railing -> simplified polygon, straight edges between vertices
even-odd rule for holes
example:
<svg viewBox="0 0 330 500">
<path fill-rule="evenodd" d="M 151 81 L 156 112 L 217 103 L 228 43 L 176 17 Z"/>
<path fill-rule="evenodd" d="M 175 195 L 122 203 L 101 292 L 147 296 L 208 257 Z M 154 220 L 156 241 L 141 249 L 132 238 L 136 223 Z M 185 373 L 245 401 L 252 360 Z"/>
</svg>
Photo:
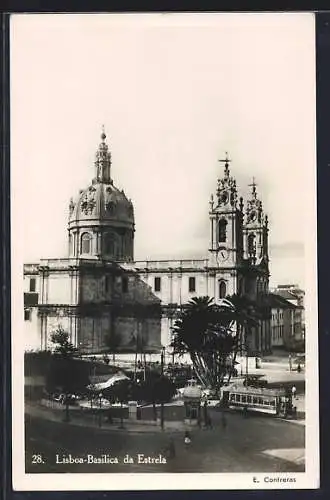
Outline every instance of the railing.
<svg viewBox="0 0 330 500">
<path fill-rule="evenodd" d="M 181 260 L 156 260 L 138 261 L 134 261 L 134 267 L 140 270 L 147 269 L 164 269 L 191 268 L 195 268 L 206 267 L 208 263 L 208 259 L 192 259 L 194 260 L 186 259 Z"/>
</svg>

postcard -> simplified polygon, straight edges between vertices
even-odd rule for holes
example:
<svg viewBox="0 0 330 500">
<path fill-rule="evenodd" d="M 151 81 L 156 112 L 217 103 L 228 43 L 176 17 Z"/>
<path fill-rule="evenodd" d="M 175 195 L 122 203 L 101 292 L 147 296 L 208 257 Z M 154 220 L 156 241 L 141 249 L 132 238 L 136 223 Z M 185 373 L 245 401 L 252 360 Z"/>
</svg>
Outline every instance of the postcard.
<svg viewBox="0 0 330 500">
<path fill-rule="evenodd" d="M 319 467 L 316 212 L 315 18 L 309 13 L 177 13 L 105 14 L 12 14 L 10 25 L 12 288 L 12 406 L 13 488 L 18 491 L 312 489 L 319 488 Z"/>
</svg>

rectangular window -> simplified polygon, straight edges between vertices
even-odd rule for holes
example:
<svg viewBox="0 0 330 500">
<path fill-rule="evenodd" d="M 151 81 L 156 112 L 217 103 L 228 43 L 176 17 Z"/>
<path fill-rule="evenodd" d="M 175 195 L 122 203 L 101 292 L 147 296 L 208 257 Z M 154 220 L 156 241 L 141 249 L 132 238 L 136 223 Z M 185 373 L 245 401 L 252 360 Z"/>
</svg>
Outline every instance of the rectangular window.
<svg viewBox="0 0 330 500">
<path fill-rule="evenodd" d="M 123 293 L 127 293 L 128 291 L 128 280 L 127 276 L 123 276 L 122 281 L 122 291 Z"/>
<path fill-rule="evenodd" d="M 24 312 L 24 320 L 26 321 L 30 321 L 31 317 L 31 311 L 29 309 L 25 309 Z"/>
<path fill-rule="evenodd" d="M 160 292 L 161 290 L 161 278 L 159 277 L 155 277 L 154 280 L 154 288 L 155 292 Z"/>
<path fill-rule="evenodd" d="M 35 292 L 36 290 L 36 279 L 34 278 L 30 278 L 30 292 Z"/>
<path fill-rule="evenodd" d="M 189 292 L 195 292 L 196 290 L 196 282 L 195 277 L 189 277 Z"/>
</svg>

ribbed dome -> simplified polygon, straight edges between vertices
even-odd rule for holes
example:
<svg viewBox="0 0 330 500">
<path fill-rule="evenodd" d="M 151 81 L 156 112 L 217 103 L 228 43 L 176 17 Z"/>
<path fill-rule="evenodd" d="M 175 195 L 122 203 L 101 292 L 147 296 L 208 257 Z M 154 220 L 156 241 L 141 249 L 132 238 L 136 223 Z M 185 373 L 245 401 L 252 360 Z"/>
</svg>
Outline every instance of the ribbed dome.
<svg viewBox="0 0 330 500">
<path fill-rule="evenodd" d="M 68 229 L 69 233 L 69 255 L 75 257 L 98 258 L 122 261 L 133 261 L 134 211 L 132 202 L 128 199 L 123 191 L 114 186 L 111 176 L 111 154 L 105 141 L 106 136 L 103 130 L 101 137 L 101 141 L 95 156 L 95 175 L 91 185 L 79 192 L 78 196 L 70 201 Z"/>
<path fill-rule="evenodd" d="M 87 189 L 81 190 L 76 200 L 71 200 L 69 208 L 69 225 L 74 224 L 79 221 L 88 221 L 113 222 L 134 223 L 134 212 L 132 202 L 128 200 L 124 192 L 120 190 L 113 185 L 97 181 L 95 181 Z"/>
</svg>

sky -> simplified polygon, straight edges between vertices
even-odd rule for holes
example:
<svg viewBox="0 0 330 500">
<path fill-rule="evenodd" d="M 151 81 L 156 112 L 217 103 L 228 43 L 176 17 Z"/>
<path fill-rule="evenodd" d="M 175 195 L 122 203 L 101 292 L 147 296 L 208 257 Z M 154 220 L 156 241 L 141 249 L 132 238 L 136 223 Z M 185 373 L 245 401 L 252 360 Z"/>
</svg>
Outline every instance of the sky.
<svg viewBox="0 0 330 500">
<path fill-rule="evenodd" d="M 309 259 L 314 257 L 311 242 L 316 236 L 315 201 L 315 72 L 314 19 L 311 14 L 271 14 L 38 14 L 13 15 L 11 21 L 11 164 L 12 246 L 18 249 L 22 262 L 37 262 L 39 258 L 65 257 L 67 253 L 67 226 L 69 200 L 90 183 L 94 175 L 93 163 L 103 123 L 112 155 L 112 176 L 116 186 L 123 188 L 134 204 L 136 225 L 135 259 L 206 258 L 209 236 L 208 202 L 224 169 L 219 161 L 227 150 L 231 160 L 231 173 L 236 179 L 241 194 L 245 196 L 253 177 L 270 222 L 270 260 L 271 286 L 281 283 L 297 283 L 304 288 Z"/>
</svg>

